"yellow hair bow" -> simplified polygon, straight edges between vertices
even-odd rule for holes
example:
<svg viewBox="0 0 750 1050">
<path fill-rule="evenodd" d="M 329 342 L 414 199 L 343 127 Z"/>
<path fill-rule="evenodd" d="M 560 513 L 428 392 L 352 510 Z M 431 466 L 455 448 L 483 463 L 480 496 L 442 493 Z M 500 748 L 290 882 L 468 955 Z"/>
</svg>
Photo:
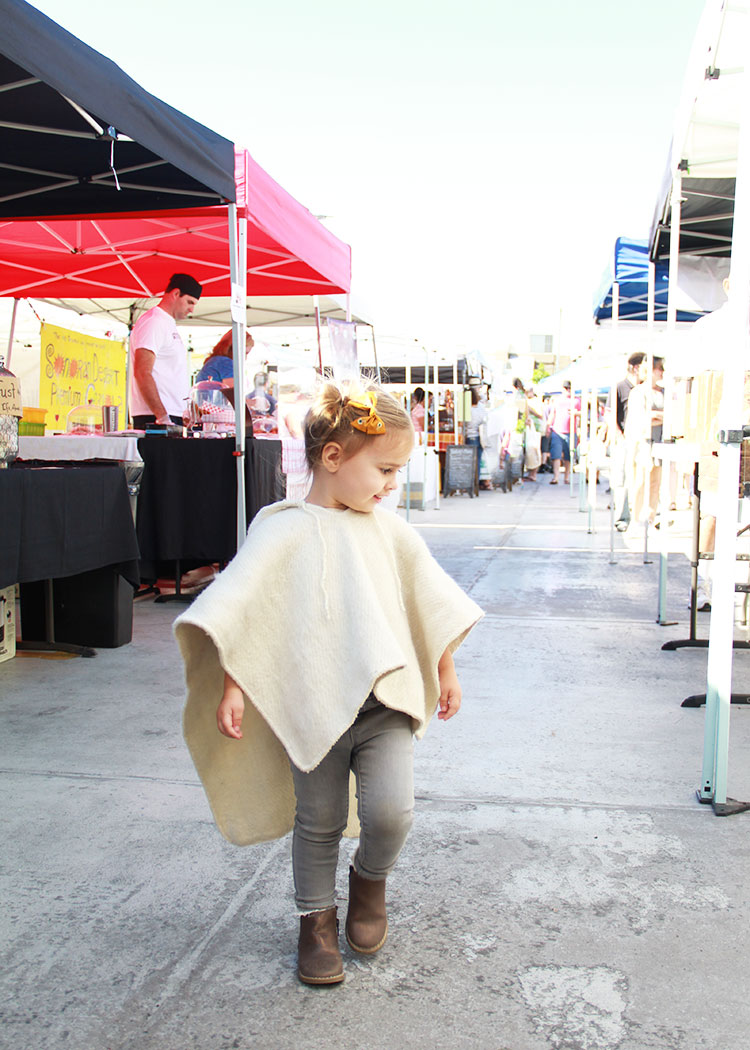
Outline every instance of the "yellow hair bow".
<svg viewBox="0 0 750 1050">
<path fill-rule="evenodd" d="M 370 435 L 379 435 L 385 433 L 385 424 L 376 412 L 377 402 L 376 395 L 372 392 L 368 391 L 357 397 L 350 397 L 347 403 L 356 409 L 361 410 L 361 414 L 350 421 L 353 428 Z"/>
</svg>

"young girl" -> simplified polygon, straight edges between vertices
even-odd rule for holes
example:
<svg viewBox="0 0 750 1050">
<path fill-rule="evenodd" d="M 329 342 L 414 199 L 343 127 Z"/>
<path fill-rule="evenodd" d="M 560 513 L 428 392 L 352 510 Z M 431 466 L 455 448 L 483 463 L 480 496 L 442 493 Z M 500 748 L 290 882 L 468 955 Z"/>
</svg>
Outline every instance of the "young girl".
<svg viewBox="0 0 750 1050">
<path fill-rule="evenodd" d="M 374 954 L 386 940 L 385 880 L 395 863 L 413 821 L 412 739 L 422 735 L 437 706 L 439 719 L 448 720 L 460 709 L 461 693 L 451 654 L 483 614 L 436 563 L 415 531 L 395 514 L 377 506 L 396 488 L 398 470 L 406 464 L 415 441 L 410 416 L 383 390 L 346 393 L 330 383 L 323 387 L 305 419 L 305 448 L 313 482 L 305 501 L 283 501 L 260 511 L 235 559 L 174 626 L 186 667 L 188 695 L 184 718 L 185 736 L 220 829 L 230 841 L 243 845 L 280 837 L 293 828 L 292 856 L 296 902 L 300 918 L 298 976 L 306 984 L 333 984 L 344 980 L 336 917 L 335 880 L 341 834 L 360 834 L 350 872 L 346 938 L 353 951 Z M 350 812 L 350 773 L 357 788 Z"/>
</svg>

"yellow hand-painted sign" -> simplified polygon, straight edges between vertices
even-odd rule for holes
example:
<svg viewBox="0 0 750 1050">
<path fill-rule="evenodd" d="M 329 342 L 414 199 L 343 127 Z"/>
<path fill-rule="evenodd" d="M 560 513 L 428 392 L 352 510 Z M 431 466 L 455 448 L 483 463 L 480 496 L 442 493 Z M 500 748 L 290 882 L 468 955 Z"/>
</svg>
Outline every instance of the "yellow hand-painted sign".
<svg viewBox="0 0 750 1050">
<path fill-rule="evenodd" d="M 48 426 L 63 427 L 68 410 L 89 404 L 120 406 L 120 419 L 124 418 L 127 351 L 123 342 L 75 332 L 49 324 L 42 324 L 41 333 L 40 407 L 46 408 L 53 414 L 53 420 L 48 419 Z"/>
</svg>

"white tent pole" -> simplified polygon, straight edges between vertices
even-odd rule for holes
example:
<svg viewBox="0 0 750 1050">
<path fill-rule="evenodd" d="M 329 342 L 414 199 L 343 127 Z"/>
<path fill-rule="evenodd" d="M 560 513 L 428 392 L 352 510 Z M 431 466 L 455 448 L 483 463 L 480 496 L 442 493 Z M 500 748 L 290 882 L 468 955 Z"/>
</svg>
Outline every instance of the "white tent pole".
<svg viewBox="0 0 750 1050">
<path fill-rule="evenodd" d="M 238 371 L 235 370 L 234 380 L 235 398 L 240 401 L 243 410 L 239 413 L 242 444 L 243 452 L 245 447 L 246 427 L 246 413 L 244 409 L 245 397 L 245 375 L 247 332 L 246 312 L 247 296 L 247 218 L 243 215 L 239 217 L 238 228 L 239 276 L 239 282 L 242 305 L 239 324 L 239 358 L 240 366 Z"/>
<path fill-rule="evenodd" d="M 709 637 L 703 772 L 700 799 L 713 802 L 716 812 L 732 811 L 727 794 L 729 734 L 734 634 L 734 584 L 736 569 L 738 491 L 745 371 L 750 345 L 750 245 L 746 233 L 750 219 L 750 114 L 746 98 L 740 120 L 729 294 L 731 314 L 721 405 L 719 411 L 720 438 L 718 491 L 712 606 Z M 750 68 L 750 30 L 745 24 L 744 69 Z M 748 804 L 737 803 L 733 809 L 748 809 Z"/>
<path fill-rule="evenodd" d="M 422 490 L 422 510 L 426 510 L 427 479 L 429 451 L 428 449 L 429 441 L 429 396 L 430 392 L 429 381 L 429 351 L 423 347 L 425 356 L 424 361 L 424 406 L 425 410 L 423 424 L 423 467 Z"/>
<path fill-rule="evenodd" d="M 413 449 L 406 466 L 406 520 L 410 521 L 411 497 L 411 462 L 413 455 Z M 409 360 L 406 365 L 406 371 L 405 375 L 406 383 L 406 390 L 407 404 L 406 409 L 411 415 L 412 401 L 412 387 L 411 364 Z"/>
<path fill-rule="evenodd" d="M 323 377 L 322 349 L 321 334 L 321 325 L 320 314 L 319 297 L 314 294 L 313 299 L 315 318 L 319 361 L 319 365 L 321 380 Z"/>
<path fill-rule="evenodd" d="M 346 318 L 347 322 L 351 322 L 351 311 L 350 294 L 346 293 L 345 301 L 346 303 Z"/>
<path fill-rule="evenodd" d="M 667 311 L 667 328 L 670 357 L 676 353 L 677 347 L 676 325 L 681 214 L 682 176 L 678 170 L 673 178 Z M 659 497 L 660 534 L 659 539 L 659 574 L 657 624 L 664 626 L 670 623 L 666 618 L 666 601 L 668 570 L 668 531 L 670 479 L 672 464 L 672 459 L 662 458 L 661 465 L 662 470 Z M 649 365 L 648 383 L 652 382 L 650 375 L 654 356 L 655 267 L 650 261 L 648 275 L 647 343 Z M 662 427 L 662 446 L 671 436 L 671 404 L 673 393 L 673 382 L 666 376 L 670 362 L 666 362 L 664 377 L 664 411 Z"/>
<path fill-rule="evenodd" d="M 439 437 L 439 383 L 438 352 L 435 351 L 433 368 L 434 392 L 434 428 L 437 478 L 436 483 L 436 509 L 440 508 L 440 480 Z"/>
<path fill-rule="evenodd" d="M 132 359 L 130 351 L 130 338 L 135 322 L 136 303 L 131 303 L 129 308 L 128 329 L 128 341 L 126 359 L 125 407 L 125 427 L 131 426 L 130 411 L 130 402 Z"/>
<path fill-rule="evenodd" d="M 235 426 L 235 451 L 237 475 L 237 547 L 238 551 L 244 541 L 247 528 L 245 498 L 245 399 L 244 395 L 246 272 L 246 218 L 238 220 L 236 204 L 230 203 L 228 211 L 229 231 L 230 274 L 232 296 L 232 326 Z"/>
<path fill-rule="evenodd" d="M 18 299 L 14 299 L 13 304 L 11 321 L 6 358 L 6 368 L 10 370 L 14 337 L 16 322 L 18 303 Z"/>
<path fill-rule="evenodd" d="M 578 481 L 579 512 L 584 514 L 587 510 L 588 500 L 588 456 L 589 452 L 588 437 L 589 404 L 588 373 L 588 363 L 584 364 L 583 359 L 580 359 L 581 390 L 580 401 L 581 405 L 580 414 L 578 446 L 578 464 L 571 463 L 571 493 L 573 486 L 573 478 L 577 475 Z M 568 441 L 572 442 L 573 423 L 574 419 L 575 389 L 576 384 L 574 381 L 571 388 L 571 435 Z"/>
<path fill-rule="evenodd" d="M 453 393 L 454 403 L 453 408 L 454 430 L 454 444 L 458 444 L 458 399 L 459 395 L 458 386 L 458 367 L 456 358 L 454 355 L 453 370 Z"/>
<path fill-rule="evenodd" d="M 616 410 L 617 401 L 616 396 L 616 387 L 613 383 L 610 392 L 610 401 L 613 405 L 611 427 L 608 439 L 610 446 L 610 488 L 611 492 L 610 505 L 610 564 L 614 564 L 615 500 L 612 485 L 612 470 L 611 465 L 613 461 L 614 449 L 614 443 L 617 437 Z M 616 244 L 615 247 L 615 258 L 613 272 L 615 279 L 612 286 L 612 324 L 613 332 L 617 332 L 619 325 L 619 284 L 616 279 L 617 273 Z"/>
<path fill-rule="evenodd" d="M 380 385 L 381 381 L 381 376 L 377 353 L 375 333 L 374 325 L 370 325 L 371 331 L 375 367 L 377 383 Z"/>
<path fill-rule="evenodd" d="M 570 490 L 569 494 L 571 499 L 575 497 L 576 481 L 578 486 L 579 508 L 583 509 L 580 504 L 584 491 L 585 484 L 584 477 L 580 472 L 581 463 L 580 459 L 580 440 L 576 438 L 575 419 L 575 388 L 576 384 L 575 379 L 571 380 L 569 415 L 569 444 L 570 466 Z M 581 394 L 581 402 L 583 414 L 583 396 L 584 392 L 582 379 Z M 576 452 L 579 453 L 577 465 L 576 463 Z"/>
<path fill-rule="evenodd" d="M 594 444 L 596 437 L 596 427 L 598 408 L 598 400 L 596 376 L 593 372 L 593 366 L 589 365 L 592 370 L 587 393 L 587 452 L 586 456 L 587 478 L 588 534 L 596 534 L 596 468 L 594 452 Z"/>
<path fill-rule="evenodd" d="M 667 326 L 671 340 L 674 336 L 676 321 L 677 286 L 679 267 L 679 251 L 682 193 L 682 172 L 678 169 L 673 176 L 671 202 L 670 245 L 668 279 Z"/>
<path fill-rule="evenodd" d="M 667 317 L 668 346 L 671 356 L 677 352 L 676 326 L 681 222 L 682 174 L 678 169 L 673 176 L 671 203 L 670 245 L 668 284 Z M 662 473 L 659 498 L 660 533 L 659 540 L 659 570 L 657 623 L 663 626 L 668 624 L 665 614 L 668 567 L 668 527 L 671 460 L 662 457 L 661 464 Z M 649 314 L 647 325 L 648 366 L 647 371 L 647 399 L 651 398 L 654 349 L 653 315 Z M 672 388 L 671 383 L 664 382 L 664 413 L 662 427 L 662 444 L 670 437 Z M 651 285 L 656 277 L 649 266 L 649 300 L 651 300 Z"/>
</svg>

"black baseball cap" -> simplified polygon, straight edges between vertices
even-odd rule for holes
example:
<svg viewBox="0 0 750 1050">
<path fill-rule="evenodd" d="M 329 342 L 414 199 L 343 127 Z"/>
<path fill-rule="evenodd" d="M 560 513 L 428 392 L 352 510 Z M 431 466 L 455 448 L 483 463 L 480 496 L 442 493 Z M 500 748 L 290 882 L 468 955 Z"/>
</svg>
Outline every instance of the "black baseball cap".
<svg viewBox="0 0 750 1050">
<path fill-rule="evenodd" d="M 202 285 L 197 282 L 192 276 L 185 274 L 178 273 L 172 275 L 168 284 L 166 291 L 168 292 L 175 288 L 179 289 L 181 295 L 188 295 L 196 299 L 200 299 L 202 292 Z"/>
</svg>

